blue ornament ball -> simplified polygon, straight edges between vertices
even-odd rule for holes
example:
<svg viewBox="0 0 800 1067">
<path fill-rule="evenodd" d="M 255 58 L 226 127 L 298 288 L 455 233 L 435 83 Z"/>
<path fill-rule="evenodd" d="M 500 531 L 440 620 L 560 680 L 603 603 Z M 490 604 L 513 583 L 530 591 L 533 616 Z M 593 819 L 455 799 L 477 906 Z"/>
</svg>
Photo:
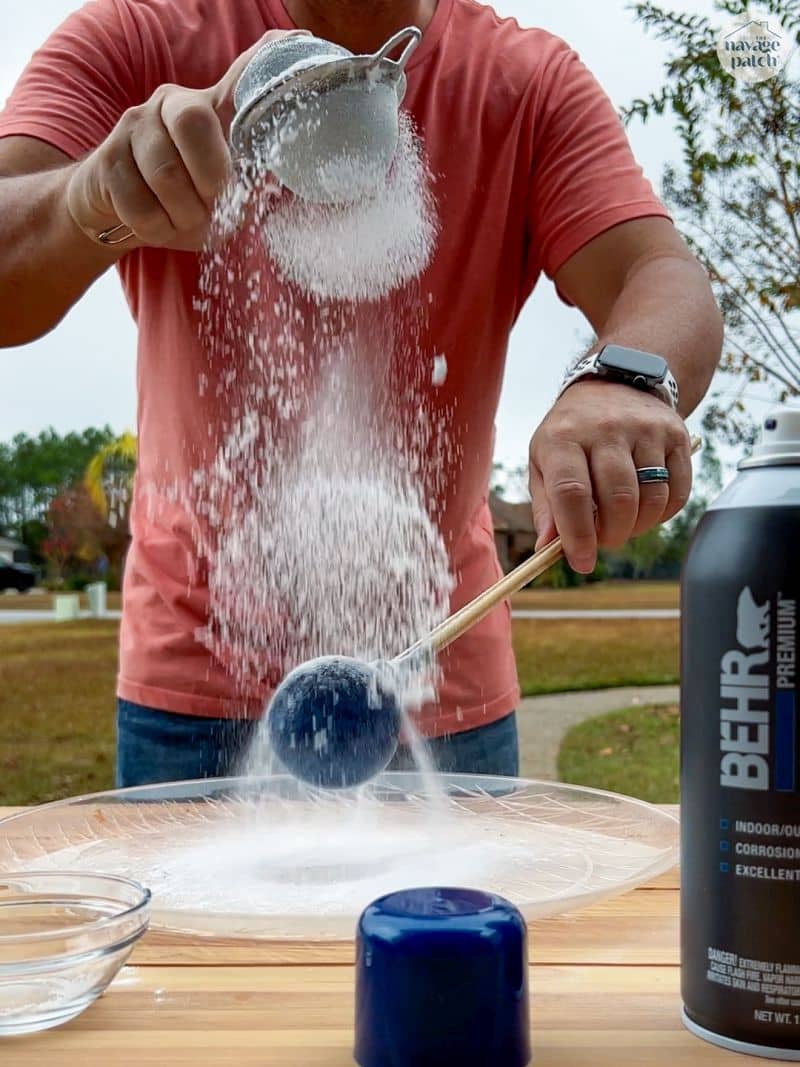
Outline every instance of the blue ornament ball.
<svg viewBox="0 0 800 1067">
<path fill-rule="evenodd" d="M 286 769 L 297 778 L 318 788 L 335 789 L 353 787 L 368 781 L 386 768 L 397 750 L 401 726 L 401 713 L 398 699 L 385 672 L 376 664 L 368 664 L 351 658 L 331 656 L 317 659 L 300 666 L 287 675 L 274 694 L 268 713 L 268 730 L 273 750 Z"/>
</svg>

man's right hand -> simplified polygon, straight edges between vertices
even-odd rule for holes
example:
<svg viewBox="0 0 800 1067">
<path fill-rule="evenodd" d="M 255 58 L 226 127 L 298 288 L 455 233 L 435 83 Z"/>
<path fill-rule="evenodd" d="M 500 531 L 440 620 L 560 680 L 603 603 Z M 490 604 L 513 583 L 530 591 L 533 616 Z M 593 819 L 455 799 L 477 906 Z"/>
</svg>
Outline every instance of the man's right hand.
<svg viewBox="0 0 800 1067">
<path fill-rule="evenodd" d="M 229 177 L 232 164 L 227 135 L 233 116 L 233 92 L 241 74 L 254 53 L 267 41 L 305 31 L 275 31 L 269 31 L 250 49 L 238 58 L 217 84 L 205 90 L 194 90 L 172 85 L 162 85 L 145 104 L 127 110 L 105 142 L 73 168 L 67 187 L 67 208 L 77 226 L 97 244 L 99 234 L 120 225 L 128 227 L 134 236 L 122 246 L 125 251 L 145 245 L 197 252 L 205 242 L 215 199 Z"/>
</svg>

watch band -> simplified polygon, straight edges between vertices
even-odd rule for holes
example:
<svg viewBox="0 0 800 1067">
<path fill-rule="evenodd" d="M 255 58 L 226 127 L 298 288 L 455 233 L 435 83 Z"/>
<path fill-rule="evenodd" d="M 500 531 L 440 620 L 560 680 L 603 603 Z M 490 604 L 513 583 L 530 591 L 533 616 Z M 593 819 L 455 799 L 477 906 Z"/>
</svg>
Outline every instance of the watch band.
<svg viewBox="0 0 800 1067">
<path fill-rule="evenodd" d="M 668 368 L 663 381 L 650 384 L 638 385 L 622 376 L 612 374 L 598 366 L 599 351 L 582 357 L 568 369 L 563 380 L 556 399 L 560 398 L 567 389 L 578 381 L 593 377 L 603 380 L 615 381 L 621 384 L 626 384 L 656 396 L 674 410 L 678 410 L 679 402 L 679 388 L 676 380 Z"/>
</svg>

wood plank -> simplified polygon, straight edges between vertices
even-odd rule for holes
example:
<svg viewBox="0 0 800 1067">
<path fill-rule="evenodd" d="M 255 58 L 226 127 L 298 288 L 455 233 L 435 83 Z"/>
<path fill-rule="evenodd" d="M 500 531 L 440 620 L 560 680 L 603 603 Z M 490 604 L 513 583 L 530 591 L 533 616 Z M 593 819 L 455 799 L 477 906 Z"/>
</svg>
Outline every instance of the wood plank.
<svg viewBox="0 0 800 1067">
<path fill-rule="evenodd" d="M 572 913 L 531 924 L 532 955 L 534 962 L 564 964 L 677 965 L 679 961 L 679 941 L 678 894 L 675 890 L 655 890 L 637 891 L 602 903 L 584 911 Z"/>
<path fill-rule="evenodd" d="M 639 888 L 641 890 L 664 889 L 679 890 L 680 886 L 680 871 L 678 867 L 676 867 Z"/>
<path fill-rule="evenodd" d="M 127 968 L 99 1004 L 67 1027 L 41 1035 L 3 1043 L 3 1067 L 107 1067 L 194 1067 L 205 1062 L 227 1067 L 352 1067 L 353 972 L 350 967 Z M 675 967 L 536 967 L 532 969 L 533 1031 L 536 1067 L 726 1067 L 732 1056 L 695 1039 L 680 1024 L 679 973 Z M 756 1058 L 748 1062 L 767 1065 L 767 1060 Z"/>
</svg>

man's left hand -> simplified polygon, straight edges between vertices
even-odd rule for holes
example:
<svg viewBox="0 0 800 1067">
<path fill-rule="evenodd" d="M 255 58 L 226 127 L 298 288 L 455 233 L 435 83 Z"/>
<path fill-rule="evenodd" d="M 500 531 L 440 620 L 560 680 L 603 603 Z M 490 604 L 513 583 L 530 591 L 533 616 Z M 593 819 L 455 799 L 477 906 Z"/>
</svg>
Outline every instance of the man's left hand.
<svg viewBox="0 0 800 1067">
<path fill-rule="evenodd" d="M 571 385 L 555 404 L 534 435 L 530 447 L 530 480 L 538 548 L 560 534 L 568 563 L 576 571 L 589 574 L 596 565 L 598 547 L 618 548 L 631 538 L 674 516 L 687 503 L 692 482 L 690 437 L 680 416 L 656 397 L 620 383 L 585 380 Z M 669 468 L 670 482 L 639 485 L 636 469 L 656 466 Z"/>
</svg>

